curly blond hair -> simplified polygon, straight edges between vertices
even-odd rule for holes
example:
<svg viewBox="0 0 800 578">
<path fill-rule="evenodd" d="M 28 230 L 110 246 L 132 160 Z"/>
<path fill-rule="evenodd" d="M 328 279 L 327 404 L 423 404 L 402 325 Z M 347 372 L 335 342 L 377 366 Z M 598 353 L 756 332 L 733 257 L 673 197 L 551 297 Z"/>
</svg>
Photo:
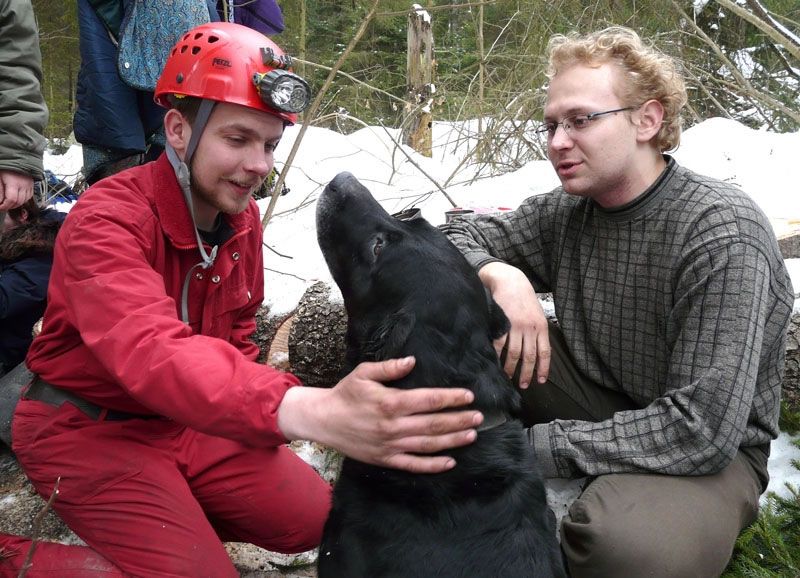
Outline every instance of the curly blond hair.
<svg viewBox="0 0 800 578">
<path fill-rule="evenodd" d="M 651 46 L 645 44 L 636 32 L 626 27 L 614 26 L 585 35 L 574 32 L 567 35 L 556 35 L 551 38 L 547 48 L 549 59 L 546 75 L 551 79 L 561 70 L 577 64 L 596 66 L 612 61 L 619 65 L 627 82 L 617 90 L 624 106 L 635 106 L 650 100 L 657 100 L 663 105 L 664 113 L 661 129 L 652 141 L 662 153 L 678 147 L 681 130 L 681 110 L 688 100 L 684 80 L 679 72 L 677 63 L 670 57 Z"/>
</svg>

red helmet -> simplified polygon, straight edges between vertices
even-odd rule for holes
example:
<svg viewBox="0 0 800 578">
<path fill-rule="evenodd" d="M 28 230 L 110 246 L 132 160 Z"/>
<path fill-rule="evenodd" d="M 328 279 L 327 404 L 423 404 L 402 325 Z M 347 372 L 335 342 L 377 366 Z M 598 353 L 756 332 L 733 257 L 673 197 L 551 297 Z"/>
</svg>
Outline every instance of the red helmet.
<svg viewBox="0 0 800 578">
<path fill-rule="evenodd" d="M 310 101 L 310 89 L 305 80 L 291 71 L 291 59 L 271 40 L 259 32 L 242 25 L 226 22 L 212 22 L 198 26 L 186 33 L 173 49 L 166 62 L 155 89 L 155 101 L 162 106 L 169 107 L 167 95 L 172 94 L 196 97 L 240 105 L 264 111 L 279 117 L 290 126 L 297 121 L 297 113 L 305 109 Z"/>
</svg>

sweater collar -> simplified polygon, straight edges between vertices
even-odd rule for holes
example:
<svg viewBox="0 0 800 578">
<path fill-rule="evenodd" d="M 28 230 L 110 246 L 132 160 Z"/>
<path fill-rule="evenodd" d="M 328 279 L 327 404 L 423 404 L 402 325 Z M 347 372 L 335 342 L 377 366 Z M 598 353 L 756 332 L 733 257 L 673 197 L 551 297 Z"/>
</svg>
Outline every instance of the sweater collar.
<svg viewBox="0 0 800 578">
<path fill-rule="evenodd" d="M 664 154 L 663 156 L 666 163 L 666 167 L 655 181 L 640 195 L 631 201 L 623 205 L 607 209 L 601 207 L 595 203 L 594 206 L 596 213 L 606 218 L 615 219 L 629 219 L 638 215 L 647 210 L 660 196 L 660 192 L 666 188 L 666 184 L 670 181 L 675 172 L 677 165 L 676 161 L 669 155 Z"/>
</svg>

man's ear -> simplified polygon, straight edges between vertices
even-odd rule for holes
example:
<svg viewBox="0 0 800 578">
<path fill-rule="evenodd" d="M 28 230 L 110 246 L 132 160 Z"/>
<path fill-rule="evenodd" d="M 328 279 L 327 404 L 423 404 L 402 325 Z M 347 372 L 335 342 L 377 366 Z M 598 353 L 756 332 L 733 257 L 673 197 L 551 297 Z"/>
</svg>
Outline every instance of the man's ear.
<svg viewBox="0 0 800 578">
<path fill-rule="evenodd" d="M 656 100 L 649 100 L 642 105 L 639 111 L 639 121 L 637 125 L 637 139 L 641 142 L 647 142 L 653 139 L 659 131 L 662 125 L 663 116 L 664 112 L 662 104 Z"/>
<path fill-rule="evenodd" d="M 181 160 L 183 160 L 185 152 L 190 141 L 192 130 L 189 122 L 177 109 L 171 108 L 166 113 L 164 119 L 165 136 L 167 141 L 176 152 Z"/>
</svg>

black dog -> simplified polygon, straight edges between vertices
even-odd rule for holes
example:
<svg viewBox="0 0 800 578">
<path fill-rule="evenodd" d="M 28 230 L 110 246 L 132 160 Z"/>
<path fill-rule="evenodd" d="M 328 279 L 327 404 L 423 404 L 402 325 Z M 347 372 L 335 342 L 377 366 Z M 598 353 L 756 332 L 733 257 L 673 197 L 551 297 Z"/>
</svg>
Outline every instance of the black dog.
<svg viewBox="0 0 800 578">
<path fill-rule="evenodd" d="M 401 221 L 389 215 L 354 176 L 342 172 L 325 188 L 317 208 L 317 238 L 333 278 L 341 289 L 348 317 L 346 367 L 350 369 L 359 363 L 415 355 L 417 362 L 410 375 L 387 385 L 408 389 L 416 386 L 467 387 L 475 393 L 475 405 L 486 417 L 474 444 L 446 452 L 457 460 L 455 469 L 439 474 L 417 474 L 372 466 L 346 458 L 333 494 L 333 507 L 324 529 L 318 564 L 319 578 L 511 577 L 515 578 L 565 576 L 556 534 L 554 516 L 547 506 L 543 481 L 519 421 L 513 417 L 519 411 L 520 399 L 500 365 L 491 341 L 505 333 L 510 323 L 461 254 L 440 231 L 421 218 Z"/>
</svg>

